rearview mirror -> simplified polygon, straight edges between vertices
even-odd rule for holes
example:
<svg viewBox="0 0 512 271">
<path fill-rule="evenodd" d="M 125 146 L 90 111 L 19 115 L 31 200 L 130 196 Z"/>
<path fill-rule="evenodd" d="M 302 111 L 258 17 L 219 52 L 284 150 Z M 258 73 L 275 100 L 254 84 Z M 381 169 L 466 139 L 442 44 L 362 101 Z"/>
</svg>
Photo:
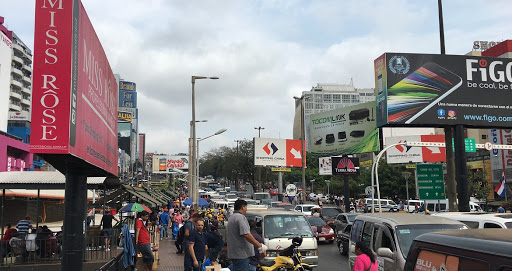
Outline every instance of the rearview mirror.
<svg viewBox="0 0 512 271">
<path fill-rule="evenodd" d="M 379 248 L 377 251 L 377 255 L 383 257 L 391 258 L 391 260 L 394 256 L 394 253 L 388 248 Z"/>
</svg>

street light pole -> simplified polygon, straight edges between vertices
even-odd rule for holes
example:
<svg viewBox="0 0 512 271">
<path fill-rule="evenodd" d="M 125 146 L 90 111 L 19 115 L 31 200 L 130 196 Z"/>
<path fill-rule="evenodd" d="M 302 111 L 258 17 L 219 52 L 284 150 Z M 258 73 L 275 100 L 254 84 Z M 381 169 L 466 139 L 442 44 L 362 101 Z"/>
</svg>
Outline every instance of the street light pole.
<svg viewBox="0 0 512 271">
<path fill-rule="evenodd" d="M 260 127 L 255 127 L 253 128 L 258 130 L 258 137 L 261 137 L 261 130 L 266 129 L 264 127 L 258 126 Z"/>
<path fill-rule="evenodd" d="M 306 186 L 305 177 L 305 169 L 306 165 L 305 154 L 305 135 L 304 114 L 304 100 L 305 98 L 303 94 L 300 98 L 298 97 L 294 97 L 294 99 L 299 100 L 300 100 L 301 104 L 301 126 L 300 124 L 301 130 L 301 140 L 302 140 L 301 144 L 302 150 L 301 156 L 302 164 L 302 189 L 303 187 L 302 199 L 305 204 L 306 200 L 305 191 Z"/>
<path fill-rule="evenodd" d="M 196 194 L 197 199 L 199 199 L 198 189 L 199 187 L 199 165 L 200 167 L 199 159 L 200 155 L 199 150 L 199 145 L 200 141 L 202 141 L 211 137 L 224 133 L 228 129 L 222 129 L 213 134 L 204 138 L 198 138 L 197 141 L 197 160 L 196 169 L 197 183 L 195 183 L 196 191 L 194 191 Z"/>
<path fill-rule="evenodd" d="M 330 180 L 325 180 L 325 184 L 326 183 L 328 187 L 328 191 L 326 192 L 328 192 L 327 195 L 330 195 L 330 191 L 329 188 L 330 184 Z"/>
<path fill-rule="evenodd" d="M 195 121 L 196 123 L 195 116 L 195 81 L 199 79 L 220 79 L 217 77 L 193 76 L 191 77 L 192 89 L 192 136 L 191 134 L 192 142 L 192 146 L 191 150 L 189 154 L 189 167 L 192 167 L 188 170 L 190 171 L 189 177 L 191 181 L 192 187 L 196 183 L 197 176 L 192 176 L 195 171 L 196 173 L 195 167 L 196 169 L 196 160 L 197 158 L 195 154 L 196 146 L 196 132 Z M 197 209 L 198 198 L 197 187 L 193 187 L 192 188 L 192 199 L 195 212 L 199 209 Z"/>
<path fill-rule="evenodd" d="M 409 212 L 409 199 L 408 184 L 408 180 L 412 173 L 407 171 L 403 171 L 405 172 L 402 172 L 402 175 L 406 181 L 406 189 L 407 205 L 407 212 Z"/>
<path fill-rule="evenodd" d="M 311 189 L 311 193 L 314 193 L 314 185 L 313 187 L 315 180 L 316 179 L 311 179 L 313 180 L 310 180 L 312 188 Z"/>
</svg>

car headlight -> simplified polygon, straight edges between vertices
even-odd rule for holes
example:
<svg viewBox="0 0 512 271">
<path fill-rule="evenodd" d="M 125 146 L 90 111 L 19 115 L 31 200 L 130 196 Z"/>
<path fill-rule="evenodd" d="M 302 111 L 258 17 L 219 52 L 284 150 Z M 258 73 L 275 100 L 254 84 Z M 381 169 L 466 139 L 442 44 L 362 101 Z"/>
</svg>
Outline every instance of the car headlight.
<svg viewBox="0 0 512 271">
<path fill-rule="evenodd" d="M 316 254 L 316 250 L 301 250 L 300 252 L 302 256 L 315 256 Z"/>
<path fill-rule="evenodd" d="M 329 231 L 329 234 L 333 234 L 334 232 L 335 231 L 331 228 Z"/>
</svg>

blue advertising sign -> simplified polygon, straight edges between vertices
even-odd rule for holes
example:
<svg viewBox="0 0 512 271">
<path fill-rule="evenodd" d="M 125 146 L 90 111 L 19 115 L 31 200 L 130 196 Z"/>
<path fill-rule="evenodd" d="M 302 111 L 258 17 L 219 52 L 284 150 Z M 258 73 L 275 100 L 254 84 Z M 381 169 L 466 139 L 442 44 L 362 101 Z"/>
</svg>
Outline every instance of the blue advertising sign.
<svg viewBox="0 0 512 271">
<path fill-rule="evenodd" d="M 119 90 L 125 90 L 132 91 L 136 91 L 136 84 L 133 82 L 123 81 L 119 81 Z"/>
<path fill-rule="evenodd" d="M 137 92 L 135 91 L 120 90 L 119 93 L 119 107 L 134 108 L 138 107 L 137 106 Z"/>
</svg>

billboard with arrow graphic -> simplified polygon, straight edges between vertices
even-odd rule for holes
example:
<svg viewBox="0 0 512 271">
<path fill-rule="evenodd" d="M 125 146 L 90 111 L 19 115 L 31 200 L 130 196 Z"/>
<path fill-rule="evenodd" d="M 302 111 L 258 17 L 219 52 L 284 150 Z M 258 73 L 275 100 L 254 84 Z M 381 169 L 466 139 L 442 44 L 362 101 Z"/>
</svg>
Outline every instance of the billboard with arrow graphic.
<svg viewBox="0 0 512 271">
<path fill-rule="evenodd" d="M 387 163 L 407 163 L 412 162 L 412 163 L 435 162 L 446 162 L 446 152 L 444 147 L 414 147 L 398 145 L 387 150 L 386 155 L 387 159 Z M 445 142 L 444 135 L 418 135 L 416 136 L 388 137 L 386 137 L 386 146 L 403 142 Z"/>
<path fill-rule="evenodd" d="M 283 139 L 261 138 L 258 137 L 254 139 L 254 145 L 255 149 L 254 154 L 254 165 L 265 166 L 297 167 L 302 167 L 302 148 L 301 144 L 302 140 Z"/>
</svg>

